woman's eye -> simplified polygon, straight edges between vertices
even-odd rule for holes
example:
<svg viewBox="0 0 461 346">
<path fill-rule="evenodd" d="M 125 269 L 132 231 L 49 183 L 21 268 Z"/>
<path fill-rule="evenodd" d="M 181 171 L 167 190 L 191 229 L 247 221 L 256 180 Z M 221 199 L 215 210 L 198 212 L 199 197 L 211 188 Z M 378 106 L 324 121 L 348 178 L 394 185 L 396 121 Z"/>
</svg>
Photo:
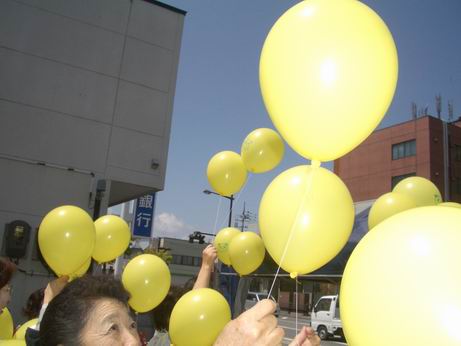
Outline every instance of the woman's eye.
<svg viewBox="0 0 461 346">
<path fill-rule="evenodd" d="M 109 332 L 114 332 L 119 330 L 119 328 L 117 324 L 112 324 L 114 325 L 110 325 L 112 326 L 110 327 Z"/>
<path fill-rule="evenodd" d="M 133 329 L 137 329 L 137 327 L 136 322 L 132 322 L 130 325 L 130 328 Z"/>
</svg>

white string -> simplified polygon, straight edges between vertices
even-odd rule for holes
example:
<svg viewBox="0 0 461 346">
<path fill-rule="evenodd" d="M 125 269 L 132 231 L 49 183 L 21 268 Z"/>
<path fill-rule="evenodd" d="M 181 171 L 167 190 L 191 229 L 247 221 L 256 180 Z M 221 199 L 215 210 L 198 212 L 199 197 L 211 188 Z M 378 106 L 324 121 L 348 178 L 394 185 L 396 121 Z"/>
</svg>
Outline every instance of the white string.
<svg viewBox="0 0 461 346">
<path fill-rule="evenodd" d="M 298 333 L 298 281 L 296 277 L 295 279 L 296 290 L 295 309 L 295 331 L 297 335 Z"/>
<path fill-rule="evenodd" d="M 309 176 L 309 178 L 306 185 L 306 189 L 304 195 L 302 199 L 296 215 L 291 226 L 289 236 L 287 241 L 278 267 L 268 295 L 270 296 L 274 287 L 275 283 L 276 280 L 279 274 L 280 269 L 282 265 L 286 255 L 288 247 L 291 241 L 292 237 L 294 233 L 294 228 L 299 217 L 303 206 L 304 205 L 309 192 L 310 192 L 314 173 L 317 168 L 313 166 L 309 166 L 314 170 Z"/>
<path fill-rule="evenodd" d="M 227 213 L 227 214 L 226 218 L 224 218 L 220 225 L 220 229 L 224 227 L 225 224 L 228 219 L 230 214 L 243 193 L 249 182 L 252 176 L 252 174 L 250 173 L 248 173 L 248 177 L 244 185 L 240 191 L 237 195 L 237 197 L 234 197 L 233 205 L 232 206 Z M 216 230 L 215 233 L 216 235 Z"/>
<path fill-rule="evenodd" d="M 215 235 L 217 231 L 216 227 L 217 227 L 218 218 L 220 211 L 221 203 L 222 199 L 220 198 L 218 198 L 218 205 L 216 214 L 215 219 L 213 230 L 213 232 Z"/>
</svg>

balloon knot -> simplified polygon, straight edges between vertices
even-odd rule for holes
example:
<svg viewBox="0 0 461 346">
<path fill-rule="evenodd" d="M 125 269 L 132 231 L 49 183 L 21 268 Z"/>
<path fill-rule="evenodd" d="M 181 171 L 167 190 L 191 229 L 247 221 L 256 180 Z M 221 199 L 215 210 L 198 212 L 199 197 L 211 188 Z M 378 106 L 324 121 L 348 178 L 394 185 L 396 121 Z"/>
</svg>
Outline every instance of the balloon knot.
<svg viewBox="0 0 461 346">
<path fill-rule="evenodd" d="M 315 160 L 311 160 L 311 165 L 316 168 L 317 168 L 321 166 L 321 161 Z"/>
<path fill-rule="evenodd" d="M 298 274 L 297 272 L 292 272 L 291 274 L 290 272 L 290 277 L 293 279 L 297 278 Z"/>
</svg>

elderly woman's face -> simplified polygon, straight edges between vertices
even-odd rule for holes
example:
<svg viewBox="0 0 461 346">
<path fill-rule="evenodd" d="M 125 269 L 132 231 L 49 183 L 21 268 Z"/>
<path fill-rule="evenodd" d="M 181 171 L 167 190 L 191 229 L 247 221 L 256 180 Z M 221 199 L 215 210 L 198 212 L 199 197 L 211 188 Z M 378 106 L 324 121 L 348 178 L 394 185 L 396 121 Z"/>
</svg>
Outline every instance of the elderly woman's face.
<svg viewBox="0 0 461 346">
<path fill-rule="evenodd" d="M 4 309 L 8 304 L 10 302 L 11 296 L 11 286 L 8 284 L 7 284 L 1 288 L 0 289 L 0 311 Z"/>
<path fill-rule="evenodd" d="M 118 301 L 111 299 L 101 299 L 96 301 L 92 311 L 86 324 L 80 335 L 83 346 L 104 346 L 108 345 L 119 346 L 141 346 L 135 323 L 129 315 L 128 308 Z"/>
</svg>

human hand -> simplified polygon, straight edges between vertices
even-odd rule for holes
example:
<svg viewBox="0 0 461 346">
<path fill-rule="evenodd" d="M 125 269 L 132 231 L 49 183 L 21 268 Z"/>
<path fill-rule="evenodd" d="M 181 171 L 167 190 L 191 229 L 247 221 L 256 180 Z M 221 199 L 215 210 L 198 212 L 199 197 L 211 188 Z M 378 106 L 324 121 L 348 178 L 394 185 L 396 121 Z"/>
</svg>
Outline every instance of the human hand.
<svg viewBox="0 0 461 346">
<path fill-rule="evenodd" d="M 272 300 L 265 299 L 256 304 L 254 307 L 248 310 L 235 319 L 228 323 L 215 342 L 213 346 L 231 346 L 235 345 L 244 346 L 252 346 L 281 345 L 284 335 L 284 330 L 277 326 L 277 320 L 273 314 L 276 308 L 276 304 Z"/>
<path fill-rule="evenodd" d="M 320 339 L 312 328 L 304 326 L 301 330 L 296 336 L 294 340 L 291 342 L 289 346 L 320 346 Z"/>
<path fill-rule="evenodd" d="M 53 298 L 57 296 L 62 290 L 68 282 L 70 277 L 66 276 L 62 276 L 52 281 L 50 281 L 45 289 L 44 294 L 43 304 L 49 304 Z"/>
<path fill-rule="evenodd" d="M 203 250 L 202 255 L 202 266 L 209 267 L 207 268 L 212 268 L 214 267 L 214 263 L 217 257 L 217 251 L 215 247 L 211 244 L 210 244 Z"/>
</svg>

